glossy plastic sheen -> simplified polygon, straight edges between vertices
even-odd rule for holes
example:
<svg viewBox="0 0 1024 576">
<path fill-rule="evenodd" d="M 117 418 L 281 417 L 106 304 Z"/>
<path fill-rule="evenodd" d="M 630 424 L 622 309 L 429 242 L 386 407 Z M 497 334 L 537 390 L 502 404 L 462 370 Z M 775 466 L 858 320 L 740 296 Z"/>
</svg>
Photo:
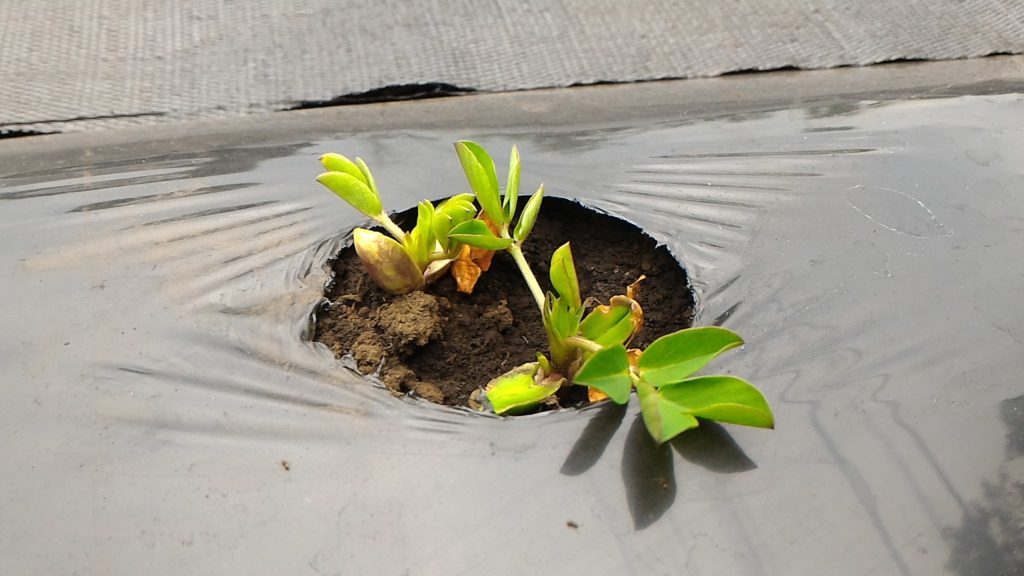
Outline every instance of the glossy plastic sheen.
<svg viewBox="0 0 1024 576">
<path fill-rule="evenodd" d="M 882 103 L 851 102 L 682 123 L 540 133 L 390 133 L 298 144 L 291 141 L 108 161 L 101 155 L 67 169 L 0 165 L 0 482 L 0 572 L 7 574 L 997 574 L 1021 570 L 1024 409 L 1024 107 L 1017 95 Z M 714 370 L 742 375 L 761 387 L 776 412 L 775 431 L 707 424 L 658 449 L 647 437 L 634 404 L 503 419 L 392 397 L 342 366 L 322 345 L 309 342 L 310 317 L 328 280 L 323 265 L 362 218 L 314 182 L 321 153 L 336 151 L 368 160 L 388 209 L 408 209 L 419 200 L 467 190 L 450 142 L 472 137 L 500 155 L 516 142 L 523 156 L 522 188 L 532 190 L 543 180 L 549 195 L 569 197 L 639 224 L 685 261 L 701 303 L 697 323 L 725 325 L 748 342 L 714 363 Z"/>
</svg>

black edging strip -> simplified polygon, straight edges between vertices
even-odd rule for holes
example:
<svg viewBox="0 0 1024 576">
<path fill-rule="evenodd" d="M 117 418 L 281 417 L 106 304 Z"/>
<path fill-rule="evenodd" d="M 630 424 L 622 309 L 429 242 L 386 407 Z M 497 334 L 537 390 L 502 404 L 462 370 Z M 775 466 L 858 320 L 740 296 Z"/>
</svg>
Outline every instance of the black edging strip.
<svg viewBox="0 0 1024 576">
<path fill-rule="evenodd" d="M 465 88 L 442 82 L 428 82 L 430 83 L 391 85 L 362 92 L 343 95 L 326 100 L 313 100 L 301 101 L 286 110 L 296 110 L 337 106 L 428 99 L 461 95 L 476 92 L 471 88 Z"/>
</svg>

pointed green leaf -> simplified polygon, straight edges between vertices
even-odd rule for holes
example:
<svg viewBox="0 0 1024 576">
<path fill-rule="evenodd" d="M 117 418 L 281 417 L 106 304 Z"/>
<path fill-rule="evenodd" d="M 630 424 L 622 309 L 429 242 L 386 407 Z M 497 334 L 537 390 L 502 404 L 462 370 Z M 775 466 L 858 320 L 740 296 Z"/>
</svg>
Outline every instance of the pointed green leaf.
<svg viewBox="0 0 1024 576">
<path fill-rule="evenodd" d="M 453 226 L 451 216 L 440 211 L 437 211 L 432 222 L 432 227 L 436 240 L 444 251 L 449 251 L 451 246 L 451 241 L 448 236 L 450 231 Z"/>
<path fill-rule="evenodd" d="M 618 345 L 609 348 L 605 348 L 593 354 L 574 377 L 573 381 L 602 391 L 618 404 L 628 404 L 630 391 L 632 386 L 629 370 L 629 362 L 625 346 Z"/>
<path fill-rule="evenodd" d="M 369 188 L 376 194 L 378 194 L 378 190 L 376 186 L 375 181 L 370 170 L 366 164 L 361 158 L 357 157 L 355 161 L 360 171 L 364 177 L 364 181 Z"/>
<path fill-rule="evenodd" d="M 537 362 L 539 365 L 542 372 L 549 375 L 552 371 L 551 362 L 542 353 L 538 352 L 536 356 L 537 358 Z"/>
<path fill-rule="evenodd" d="M 500 226 L 506 223 L 499 193 L 495 169 L 493 161 L 485 150 L 478 144 L 468 141 L 461 141 L 454 144 L 463 168 L 471 187 L 474 191 L 480 205 L 491 221 Z"/>
<path fill-rule="evenodd" d="M 365 184 L 369 184 L 363 173 L 358 166 L 346 157 L 342 155 L 334 153 L 326 153 L 320 157 L 320 162 L 328 172 L 339 172 L 346 173 L 356 178 Z"/>
<path fill-rule="evenodd" d="M 538 189 L 531 197 L 528 201 L 521 214 L 519 220 L 514 229 L 513 235 L 516 241 L 520 243 L 524 242 L 532 230 L 537 219 L 543 198 L 544 187 L 542 183 Z"/>
<path fill-rule="evenodd" d="M 341 172 L 327 172 L 317 176 L 317 181 L 329 189 L 365 215 L 375 218 L 383 212 L 382 204 L 378 195 L 359 179 L 347 173 Z"/>
<path fill-rule="evenodd" d="M 542 312 L 542 320 L 548 339 L 552 362 L 557 368 L 565 370 L 576 356 L 578 351 L 565 342 L 565 339 L 576 334 L 582 309 L 573 309 L 570 304 L 548 292 L 546 296 Z"/>
<path fill-rule="evenodd" d="M 510 153 L 510 157 L 508 178 L 502 205 L 505 218 L 505 222 L 510 222 L 515 212 L 517 204 L 520 173 L 520 157 L 517 147 L 513 145 Z"/>
<path fill-rule="evenodd" d="M 435 249 L 434 225 L 434 209 L 430 201 L 423 201 L 418 204 L 417 222 L 413 230 L 406 237 L 410 254 L 420 269 L 425 269 L 429 262 L 429 254 Z"/>
<path fill-rule="evenodd" d="M 659 391 L 665 400 L 698 417 L 729 423 L 765 428 L 774 428 L 774 421 L 771 409 L 762 393 L 754 386 L 741 378 L 725 375 L 713 375 L 691 378 L 678 383 L 662 386 Z"/>
<path fill-rule="evenodd" d="M 485 388 L 486 398 L 493 408 L 496 414 L 519 413 L 530 410 L 535 407 L 542 401 L 556 392 L 564 381 L 564 379 L 536 382 L 539 366 L 537 362 L 530 362 L 519 366 L 504 374 L 490 381 Z"/>
<path fill-rule="evenodd" d="M 579 286 L 569 243 L 565 243 L 555 251 L 552 256 L 549 274 L 552 285 L 560 297 L 565 299 L 576 308 L 580 308 L 582 305 Z"/>
<path fill-rule="evenodd" d="M 575 308 L 565 298 L 555 297 L 549 292 L 546 299 L 543 317 L 546 326 L 549 325 L 554 334 L 560 339 L 568 338 L 577 334 L 583 309 Z"/>
<path fill-rule="evenodd" d="M 613 296 L 609 304 L 596 307 L 584 318 L 580 326 L 581 335 L 596 342 L 602 346 L 609 346 L 626 343 L 634 333 L 642 324 L 642 310 L 637 302 L 625 296 Z"/>
<path fill-rule="evenodd" d="M 393 239 L 377 232 L 357 227 L 353 232 L 354 246 L 364 268 L 372 279 L 386 291 L 397 294 L 402 294 L 421 289 L 424 284 L 423 274 L 401 244 Z"/>
<path fill-rule="evenodd" d="M 513 240 L 509 238 L 499 238 L 492 232 L 482 220 L 474 219 L 462 223 L 455 227 L 449 232 L 448 237 L 454 240 L 468 245 L 474 247 L 490 250 L 503 250 L 512 244 Z"/>
<path fill-rule="evenodd" d="M 679 382 L 702 368 L 712 359 L 723 352 L 742 345 L 744 341 L 737 334 L 725 328 L 710 326 L 687 329 L 663 336 L 654 341 L 642 354 L 638 363 L 638 370 L 643 379 L 655 386 L 660 386 Z"/>
<path fill-rule="evenodd" d="M 679 434 L 689 429 L 697 427 L 699 423 L 695 417 L 686 413 L 677 406 L 667 401 L 661 396 L 660 391 L 641 379 L 636 385 L 641 407 L 642 416 L 646 427 L 653 438 L 660 444 L 672 439 Z"/>
<path fill-rule="evenodd" d="M 448 237 L 450 230 L 459 224 L 473 218 L 477 211 L 473 201 L 473 194 L 459 194 L 444 201 L 437 206 L 432 225 L 436 241 L 441 245 L 442 250 L 447 252 L 455 248 Z"/>
</svg>

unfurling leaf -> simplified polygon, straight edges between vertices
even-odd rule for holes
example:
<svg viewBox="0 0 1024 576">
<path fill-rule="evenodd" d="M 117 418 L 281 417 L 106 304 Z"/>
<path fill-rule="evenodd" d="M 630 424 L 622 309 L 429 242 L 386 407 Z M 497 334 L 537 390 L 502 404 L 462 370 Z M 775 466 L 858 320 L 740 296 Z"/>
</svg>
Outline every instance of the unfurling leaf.
<svg viewBox="0 0 1024 576">
<path fill-rule="evenodd" d="M 334 153 L 327 153 L 320 157 L 320 162 L 328 172 L 340 172 L 349 174 L 365 184 L 369 187 L 369 184 L 360 168 L 353 162 L 346 157 L 342 155 Z"/>
<path fill-rule="evenodd" d="M 710 326 L 682 330 L 659 338 L 646 348 L 639 361 L 637 367 L 641 377 L 656 387 L 679 382 L 702 368 L 717 355 L 743 344 L 743 340 L 735 333 L 725 328 Z"/>
<path fill-rule="evenodd" d="M 661 397 L 694 416 L 722 422 L 764 428 L 774 428 L 774 421 L 771 409 L 762 393 L 750 383 L 738 377 L 723 375 L 714 375 L 691 378 L 675 384 L 663 385 L 659 390 Z"/>
<path fill-rule="evenodd" d="M 529 235 L 533 228 L 539 213 L 543 198 L 544 187 L 542 183 L 536 192 L 531 196 L 523 210 L 513 232 L 513 236 L 517 242 L 522 243 Z"/>
<path fill-rule="evenodd" d="M 430 262 L 430 255 L 435 248 L 436 241 L 433 227 L 435 212 L 432 204 L 428 201 L 421 201 L 418 206 L 418 213 L 417 222 L 414 228 L 405 238 L 405 243 L 408 251 L 419 269 L 425 269 Z"/>
<path fill-rule="evenodd" d="M 481 207 L 494 222 L 500 225 L 506 222 L 500 198 L 494 162 L 485 150 L 480 145 L 470 141 L 460 141 L 455 143 L 455 148 L 470 185 L 474 192 Z"/>
<path fill-rule="evenodd" d="M 542 320 L 551 333 L 560 340 L 572 337 L 578 332 L 583 309 L 573 307 L 565 298 L 555 296 L 549 292 L 546 298 Z"/>
<path fill-rule="evenodd" d="M 402 294 L 421 289 L 424 285 L 424 276 L 401 244 L 393 239 L 377 232 L 357 227 L 353 232 L 354 246 L 363 266 L 370 277 L 386 291 L 396 294 Z"/>
<path fill-rule="evenodd" d="M 573 382 L 601 390 L 619 404 L 627 404 L 632 384 L 629 369 L 629 362 L 626 349 L 621 344 L 609 348 L 605 348 L 594 353 L 583 365 L 573 378 Z"/>
<path fill-rule="evenodd" d="M 679 434 L 689 429 L 697 427 L 699 423 L 695 417 L 685 412 L 680 408 L 663 398 L 659 390 L 641 379 L 636 385 L 641 407 L 641 411 L 644 423 L 651 436 L 660 444 L 672 439 Z"/>
<path fill-rule="evenodd" d="M 558 295 L 569 303 L 575 308 L 581 308 L 582 304 L 577 277 L 569 242 L 557 248 L 552 256 L 549 274 L 550 280 Z"/>
<path fill-rule="evenodd" d="M 438 212 L 446 213 L 450 215 L 459 222 L 466 220 L 475 215 L 477 211 L 473 202 L 474 197 L 473 194 L 463 193 L 451 197 L 439 204 L 437 208 Z"/>
<path fill-rule="evenodd" d="M 449 254 L 452 249 L 452 240 L 447 236 L 454 225 L 451 216 L 445 213 L 441 212 L 439 207 L 435 214 L 432 224 L 432 228 L 436 239 L 442 250 Z"/>
<path fill-rule="evenodd" d="M 511 222 L 512 217 L 515 213 L 517 204 L 520 172 L 520 157 L 517 147 L 513 144 L 510 155 L 508 178 L 504 196 L 502 204 L 505 222 Z"/>
<path fill-rule="evenodd" d="M 547 292 L 542 311 L 542 321 L 548 337 L 548 342 L 552 360 L 557 369 L 568 371 L 579 354 L 578 350 L 565 341 L 577 333 L 583 310 L 582 308 L 573 308 L 571 304 L 561 297 L 555 297 L 552 293 Z"/>
<path fill-rule="evenodd" d="M 552 373 L 552 368 L 550 362 L 547 357 L 542 354 L 543 353 L 537 352 L 537 362 L 539 365 L 541 370 L 543 374 L 548 374 Z"/>
<path fill-rule="evenodd" d="M 490 229 L 484 221 L 478 219 L 474 219 L 462 223 L 452 229 L 449 233 L 449 238 L 474 247 L 490 250 L 503 250 L 512 244 L 513 240 L 509 238 L 501 238 L 495 235 Z"/>
<path fill-rule="evenodd" d="M 372 218 L 377 218 L 382 212 L 382 203 L 377 193 L 361 180 L 345 172 L 332 172 L 321 173 L 316 180 L 329 189 L 362 213 Z"/>
<path fill-rule="evenodd" d="M 618 295 L 611 298 L 609 305 L 601 305 L 594 308 L 583 320 L 580 326 L 581 335 L 603 346 L 611 346 L 617 344 L 626 344 L 636 332 L 638 332 L 643 323 L 643 313 L 638 303 L 629 297 Z"/>
<path fill-rule="evenodd" d="M 448 252 L 454 248 L 451 244 L 448 234 L 452 228 L 474 217 L 477 211 L 473 201 L 473 194 L 459 194 L 448 199 L 439 204 L 435 211 L 432 227 L 436 240 L 444 251 Z"/>
<path fill-rule="evenodd" d="M 539 372 L 540 365 L 534 361 L 519 366 L 503 375 L 492 380 L 486 385 L 485 390 L 486 397 L 496 414 L 515 414 L 534 408 L 544 400 L 554 394 L 564 382 L 564 378 L 545 378 L 538 380 L 544 376 Z"/>
</svg>

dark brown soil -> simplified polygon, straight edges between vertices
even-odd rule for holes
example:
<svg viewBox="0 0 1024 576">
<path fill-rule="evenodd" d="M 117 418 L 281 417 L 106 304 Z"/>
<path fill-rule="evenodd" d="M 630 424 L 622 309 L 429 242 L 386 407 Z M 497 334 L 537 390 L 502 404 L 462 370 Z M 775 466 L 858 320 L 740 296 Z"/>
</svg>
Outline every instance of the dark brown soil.
<svg viewBox="0 0 1024 576">
<path fill-rule="evenodd" d="M 454 281 L 447 275 L 423 292 L 396 297 L 381 290 L 366 276 L 352 247 L 344 249 L 331 264 L 335 277 L 326 294 L 330 302 L 318 311 L 314 338 L 330 347 L 338 357 L 351 352 L 360 370 L 370 375 L 379 368 L 382 381 L 395 392 L 412 392 L 434 402 L 465 406 L 472 391 L 515 366 L 535 359 L 537 351 L 546 351 L 546 339 L 539 312 L 512 259 L 504 252 L 496 254 L 491 269 L 483 274 L 472 296 L 457 292 Z M 559 198 L 546 198 L 534 230 L 524 246 L 524 252 L 542 286 L 549 290 L 548 271 L 551 253 L 564 242 L 570 241 L 583 296 L 606 302 L 611 296 L 624 293 L 627 286 L 646 274 L 636 298 L 644 310 L 644 327 L 632 343 L 641 348 L 660 336 L 692 325 L 694 302 L 685 271 L 668 251 L 633 225 Z M 405 229 L 415 208 L 394 218 Z"/>
</svg>

